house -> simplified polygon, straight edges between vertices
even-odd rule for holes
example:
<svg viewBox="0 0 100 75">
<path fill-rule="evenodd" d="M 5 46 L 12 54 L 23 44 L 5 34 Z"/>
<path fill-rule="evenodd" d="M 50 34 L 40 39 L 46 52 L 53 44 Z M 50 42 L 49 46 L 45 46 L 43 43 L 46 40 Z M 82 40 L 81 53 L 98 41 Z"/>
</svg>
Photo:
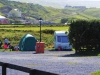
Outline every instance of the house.
<svg viewBox="0 0 100 75">
<path fill-rule="evenodd" d="M 75 8 L 85 9 L 87 7 L 85 6 L 74 6 L 66 5 L 64 8 L 64 9 Z"/>
<path fill-rule="evenodd" d="M 20 11 L 17 9 L 13 9 L 8 13 L 8 17 L 12 17 L 21 18 L 21 11 Z"/>
<path fill-rule="evenodd" d="M 87 7 L 85 6 L 73 6 L 73 8 L 78 8 L 83 9 Z"/>
<path fill-rule="evenodd" d="M 9 22 L 7 18 L 3 16 L 0 15 L 0 24 L 9 24 Z"/>
<path fill-rule="evenodd" d="M 63 8 L 66 9 L 72 8 L 72 6 L 68 5 L 67 5 Z"/>
</svg>

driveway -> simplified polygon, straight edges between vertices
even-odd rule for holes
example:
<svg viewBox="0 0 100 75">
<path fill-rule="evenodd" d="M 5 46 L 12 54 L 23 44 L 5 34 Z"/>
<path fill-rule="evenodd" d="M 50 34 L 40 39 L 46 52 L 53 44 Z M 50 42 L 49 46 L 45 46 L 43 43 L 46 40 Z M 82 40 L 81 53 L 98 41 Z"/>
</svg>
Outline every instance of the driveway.
<svg viewBox="0 0 100 75">
<path fill-rule="evenodd" d="M 74 55 L 74 51 L 45 51 L 45 53 L 37 54 L 36 55 L 35 51 L 27 52 L 22 52 L 18 51 L 20 52 L 0 52 L 0 61 L 14 64 L 23 66 L 31 68 L 40 70 L 49 72 L 54 73 L 61 75 L 91 75 L 91 72 L 94 72 L 100 70 L 100 57 L 98 56 L 78 56 Z M 7 73 L 9 73 L 6 75 L 28 75 L 30 74 L 26 73 L 10 69 L 7 69 Z M 0 74 L 1 75 L 1 72 Z"/>
</svg>

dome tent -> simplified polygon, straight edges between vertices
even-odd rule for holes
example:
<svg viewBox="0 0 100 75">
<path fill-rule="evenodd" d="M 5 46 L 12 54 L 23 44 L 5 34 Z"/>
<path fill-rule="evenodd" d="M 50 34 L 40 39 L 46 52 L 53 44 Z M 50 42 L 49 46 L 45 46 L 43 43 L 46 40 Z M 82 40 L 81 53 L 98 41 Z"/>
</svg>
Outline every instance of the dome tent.
<svg viewBox="0 0 100 75">
<path fill-rule="evenodd" d="M 3 16 L 0 15 L 0 24 L 9 24 L 9 22 L 7 18 Z"/>
<path fill-rule="evenodd" d="M 22 51 L 34 51 L 35 49 L 36 44 L 37 40 L 35 37 L 30 34 L 26 34 L 25 36 L 21 38 L 19 45 L 19 49 Z"/>
</svg>

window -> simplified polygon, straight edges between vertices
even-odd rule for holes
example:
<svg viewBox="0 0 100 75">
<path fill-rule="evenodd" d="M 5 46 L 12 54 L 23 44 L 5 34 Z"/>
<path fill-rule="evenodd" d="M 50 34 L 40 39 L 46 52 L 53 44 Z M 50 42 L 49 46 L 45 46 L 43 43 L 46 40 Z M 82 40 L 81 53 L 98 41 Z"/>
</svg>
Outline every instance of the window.
<svg viewBox="0 0 100 75">
<path fill-rule="evenodd" d="M 61 42 L 64 43 L 70 42 L 69 41 L 67 36 L 57 36 L 57 42 Z"/>
<path fill-rule="evenodd" d="M 54 36 L 54 41 L 56 41 L 56 36 Z"/>
<path fill-rule="evenodd" d="M 57 41 L 60 42 L 61 42 L 61 36 L 57 36 Z"/>
<path fill-rule="evenodd" d="M 67 43 L 69 41 L 67 36 L 62 36 L 62 43 Z"/>
</svg>

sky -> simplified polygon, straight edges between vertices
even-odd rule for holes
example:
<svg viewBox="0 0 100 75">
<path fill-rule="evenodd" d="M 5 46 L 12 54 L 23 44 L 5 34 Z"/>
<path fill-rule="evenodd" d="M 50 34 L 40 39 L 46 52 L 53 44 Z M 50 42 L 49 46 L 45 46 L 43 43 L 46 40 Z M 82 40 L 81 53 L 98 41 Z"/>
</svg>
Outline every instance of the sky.
<svg viewBox="0 0 100 75">
<path fill-rule="evenodd" d="M 65 8 L 63 7 L 67 5 L 74 6 L 85 6 L 89 8 L 90 7 L 95 7 L 100 8 L 100 0 L 12 0 L 12 1 L 16 1 L 30 3 L 39 4 L 45 6 L 49 6 L 57 8 Z M 10 1 L 11 1 L 11 0 L 10 0 Z"/>
</svg>

